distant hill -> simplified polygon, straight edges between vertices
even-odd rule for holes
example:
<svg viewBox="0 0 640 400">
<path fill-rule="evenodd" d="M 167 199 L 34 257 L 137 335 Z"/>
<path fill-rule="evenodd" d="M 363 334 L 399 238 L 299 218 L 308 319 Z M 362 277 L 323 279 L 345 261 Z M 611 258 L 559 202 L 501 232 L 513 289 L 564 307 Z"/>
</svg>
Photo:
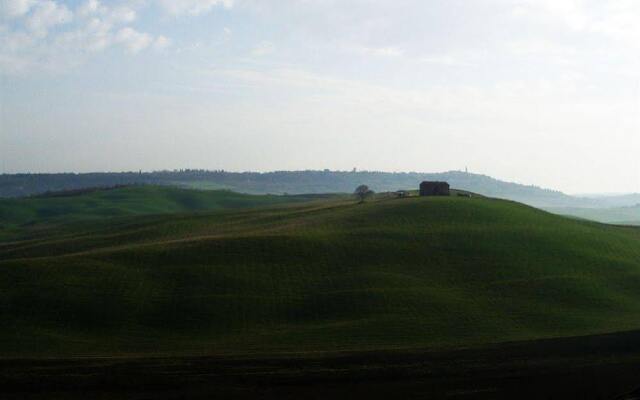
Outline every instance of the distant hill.
<svg viewBox="0 0 640 400">
<path fill-rule="evenodd" d="M 125 222 L 102 218 L 69 230 L 63 226 L 49 226 L 38 237 L 0 242 L 0 354 L 5 357 L 115 355 L 254 354 L 274 355 L 292 352 L 308 354 L 329 351 L 385 350 L 421 351 L 509 341 L 574 336 L 639 329 L 640 299 L 640 230 L 569 219 L 509 201 L 461 197 L 380 199 L 362 204 L 338 200 L 207 213 L 128 217 Z M 73 197 L 55 199 L 74 201 Z"/>
<path fill-rule="evenodd" d="M 638 205 L 640 205 L 640 193 L 631 193 L 627 194 L 603 195 L 593 195 L 579 196 L 591 201 L 592 206 L 600 208 L 611 208 L 628 207 Z"/>
<path fill-rule="evenodd" d="M 338 171 L 280 171 L 264 173 L 246 172 L 241 173 L 221 171 L 184 170 L 141 173 L 126 172 L 122 173 L 52 174 L 30 174 L 0 175 L 0 197 L 17 197 L 33 195 L 49 191 L 72 190 L 90 187 L 139 184 L 175 185 L 184 187 L 204 189 L 229 189 L 237 192 L 259 194 L 270 193 L 274 194 L 331 193 L 351 193 L 359 184 L 366 184 L 375 191 L 394 191 L 400 189 L 416 189 L 422 180 L 439 180 L 448 181 L 454 188 L 471 191 L 487 196 L 513 200 L 540 207 L 600 207 L 604 204 L 602 200 L 572 197 L 557 191 L 502 181 L 483 175 L 454 171 L 439 173 L 393 173 L 369 171 L 354 172 Z"/>
<path fill-rule="evenodd" d="M 615 224 L 640 225 L 640 204 L 635 206 L 625 207 L 601 208 L 578 208 L 562 207 L 548 208 L 547 210 L 557 214 L 564 215 L 606 223 Z"/>
</svg>

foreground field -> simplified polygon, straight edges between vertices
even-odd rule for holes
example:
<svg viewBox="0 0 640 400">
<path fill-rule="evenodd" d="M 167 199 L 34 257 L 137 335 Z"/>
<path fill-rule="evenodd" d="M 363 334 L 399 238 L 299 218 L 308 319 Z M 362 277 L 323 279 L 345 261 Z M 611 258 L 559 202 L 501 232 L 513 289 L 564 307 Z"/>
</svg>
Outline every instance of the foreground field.
<svg viewBox="0 0 640 400">
<path fill-rule="evenodd" d="M 512 202 L 477 198 L 411 198 L 379 200 L 364 204 L 334 200 L 246 210 L 99 220 L 70 229 L 54 227 L 35 238 L 0 243 L 0 353 L 3 357 L 136 356 L 275 354 L 355 351 L 448 349 L 509 341 L 574 336 L 638 329 L 640 306 L 640 231 L 562 218 Z"/>
<path fill-rule="evenodd" d="M 95 398 L 104 400 L 127 399 L 232 399 L 236 400 L 255 399 L 390 399 L 536 399 L 626 400 L 637 399 L 640 373 L 640 331 L 613 334 L 500 344 L 469 349 L 437 351 L 347 352 L 328 355 L 324 354 L 285 355 L 265 358 L 252 356 L 211 357 L 124 357 L 58 359 L 0 360 L 0 393 L 6 400 L 77 399 Z"/>
</svg>

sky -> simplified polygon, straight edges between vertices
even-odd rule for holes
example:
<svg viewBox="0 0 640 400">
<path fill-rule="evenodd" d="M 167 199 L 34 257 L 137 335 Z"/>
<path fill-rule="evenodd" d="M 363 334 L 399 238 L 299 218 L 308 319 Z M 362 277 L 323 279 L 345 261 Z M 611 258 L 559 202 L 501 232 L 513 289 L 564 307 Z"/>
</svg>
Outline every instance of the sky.
<svg viewBox="0 0 640 400">
<path fill-rule="evenodd" d="M 256 171 L 316 169 L 438 172 L 465 169 L 507 180 L 575 193 L 640 191 L 640 0 L 241 0 L 1 0 L 0 5 L 0 173 L 118 171 L 193 168 Z"/>
</svg>

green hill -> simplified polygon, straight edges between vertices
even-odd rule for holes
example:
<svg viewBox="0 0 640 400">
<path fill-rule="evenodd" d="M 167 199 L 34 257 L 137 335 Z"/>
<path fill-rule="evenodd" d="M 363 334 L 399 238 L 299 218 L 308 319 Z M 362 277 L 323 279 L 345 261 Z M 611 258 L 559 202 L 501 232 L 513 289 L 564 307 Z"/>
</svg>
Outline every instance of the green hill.
<svg viewBox="0 0 640 400">
<path fill-rule="evenodd" d="M 100 186 L 111 186 L 125 184 L 146 184 L 179 186 L 187 188 L 208 189 L 225 189 L 238 192 L 258 194 L 311 193 L 350 193 L 359 185 L 365 183 L 376 192 L 396 191 L 400 189 L 415 190 L 421 181 L 446 181 L 453 187 L 492 197 L 514 200 L 539 207 L 603 207 L 610 203 L 614 203 L 618 206 L 636 204 L 631 196 L 591 199 L 573 197 L 560 192 L 531 186 L 502 181 L 484 175 L 455 171 L 435 173 L 401 172 L 394 173 L 375 171 L 339 171 L 321 170 L 258 172 L 240 172 L 193 170 L 174 171 L 101 173 L 7 174 L 0 175 L 0 197 L 15 197 L 31 195 L 51 191 L 69 190 Z"/>
<path fill-rule="evenodd" d="M 144 215 L 210 211 L 268 206 L 314 200 L 330 197 L 332 195 L 307 195 L 285 196 L 265 195 L 257 196 L 221 190 L 215 191 L 193 190 L 164 186 L 137 185 L 125 187 L 88 189 L 84 190 L 64 192 L 56 192 L 45 195 L 16 199 L 0 199 L 0 240 L 4 232 L 6 238 L 9 233 L 26 233 L 25 225 L 56 224 L 110 218 Z M 30 226 L 31 231 L 39 227 Z"/>
<path fill-rule="evenodd" d="M 363 204 L 338 200 L 266 208 L 173 215 L 157 215 L 117 220 L 98 220 L 71 230 L 53 226 L 39 239 L 0 241 L 0 354 L 7 357 L 94 355 L 225 354 L 445 348 L 518 340 L 592 334 L 640 328 L 640 230 L 567 219 L 512 202 L 488 199 L 451 197 L 379 200 Z"/>
</svg>

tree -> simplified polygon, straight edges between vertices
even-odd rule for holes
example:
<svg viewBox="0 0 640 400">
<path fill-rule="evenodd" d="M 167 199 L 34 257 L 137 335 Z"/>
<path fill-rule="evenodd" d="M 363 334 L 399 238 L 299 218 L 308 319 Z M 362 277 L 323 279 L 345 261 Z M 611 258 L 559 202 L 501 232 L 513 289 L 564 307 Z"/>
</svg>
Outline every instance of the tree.
<svg viewBox="0 0 640 400">
<path fill-rule="evenodd" d="M 371 191 L 367 185 L 360 185 L 355 189 L 354 194 L 359 201 L 359 203 L 364 203 L 365 199 L 374 194 L 372 190 Z"/>
</svg>

